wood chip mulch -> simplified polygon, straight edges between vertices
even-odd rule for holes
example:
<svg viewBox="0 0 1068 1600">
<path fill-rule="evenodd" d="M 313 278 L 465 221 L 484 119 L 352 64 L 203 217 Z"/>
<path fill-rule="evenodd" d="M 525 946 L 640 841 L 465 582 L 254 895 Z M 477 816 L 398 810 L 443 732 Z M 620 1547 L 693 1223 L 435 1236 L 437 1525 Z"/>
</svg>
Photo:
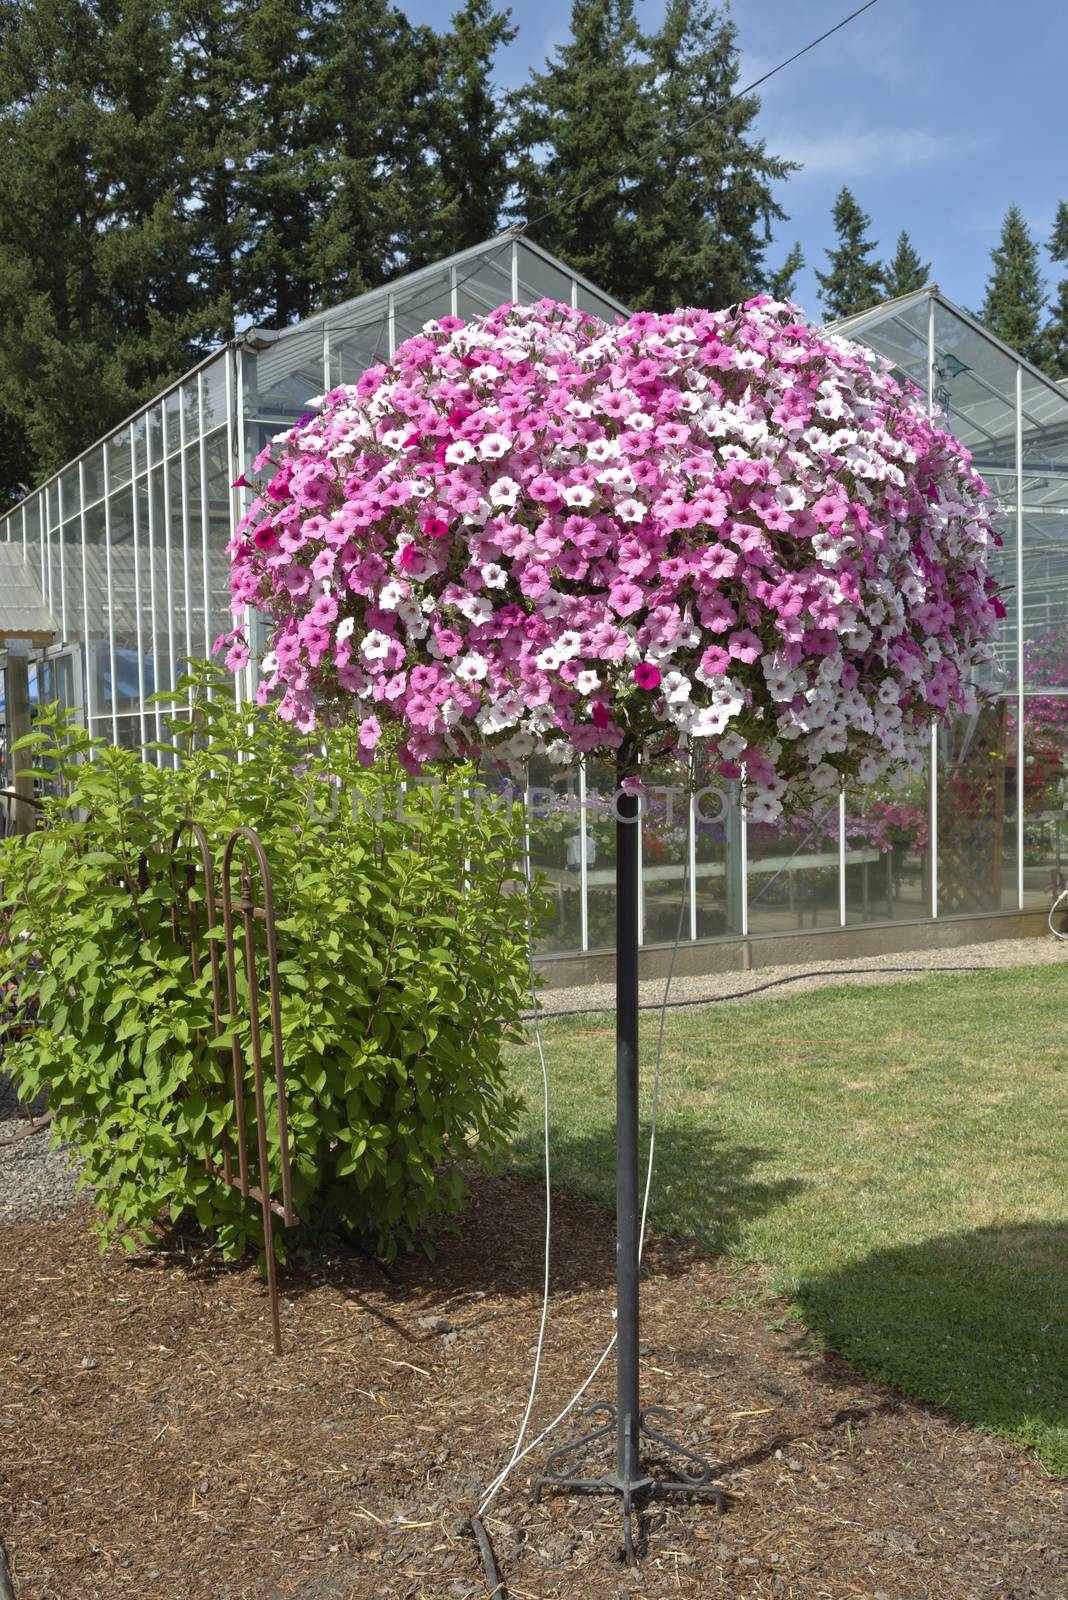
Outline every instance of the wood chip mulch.
<svg viewBox="0 0 1068 1600">
<path fill-rule="evenodd" d="M 175 1243 L 173 1254 L 99 1254 L 84 1210 L 0 1229 L 0 1529 L 19 1600 L 476 1600 L 490 1592 L 468 1522 L 482 1486 L 507 1457 L 524 1406 L 540 1309 L 542 1197 L 536 1186 L 501 1177 L 483 1180 L 459 1236 L 443 1240 L 436 1262 L 404 1260 L 389 1277 L 348 1249 L 283 1273 L 285 1355 L 272 1358 L 265 1292 L 253 1268 L 228 1269 Z M 646 1399 L 671 1408 L 678 1436 L 718 1461 L 730 1501 L 724 1517 L 698 1502 L 655 1504 L 640 1518 L 640 1565 L 622 1566 L 620 1508 L 613 1499 L 552 1494 L 535 1508 L 520 1470 L 486 1518 L 504 1584 L 497 1600 L 665 1600 L 686 1597 L 899 1600 L 1068 1600 L 1068 1492 L 1024 1451 L 860 1379 L 836 1358 L 820 1355 L 737 1268 L 657 1238 L 646 1252 L 643 1386 Z M 536 1420 L 547 1421 L 578 1384 L 611 1333 L 613 1221 L 595 1206 L 562 1198 L 555 1205 L 554 1300 Z M 614 1374 L 607 1364 L 590 1398 L 610 1398 Z"/>
</svg>

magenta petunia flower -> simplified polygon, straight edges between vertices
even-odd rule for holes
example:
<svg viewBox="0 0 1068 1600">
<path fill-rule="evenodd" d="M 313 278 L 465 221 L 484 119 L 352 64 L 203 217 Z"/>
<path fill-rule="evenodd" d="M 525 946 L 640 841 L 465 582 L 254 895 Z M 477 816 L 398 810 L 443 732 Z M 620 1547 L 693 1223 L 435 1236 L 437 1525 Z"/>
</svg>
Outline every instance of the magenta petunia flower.
<svg viewBox="0 0 1068 1600">
<path fill-rule="evenodd" d="M 638 687 L 649 692 L 656 689 L 661 685 L 661 671 L 656 665 L 649 663 L 641 663 L 633 670 L 633 678 Z"/>
</svg>

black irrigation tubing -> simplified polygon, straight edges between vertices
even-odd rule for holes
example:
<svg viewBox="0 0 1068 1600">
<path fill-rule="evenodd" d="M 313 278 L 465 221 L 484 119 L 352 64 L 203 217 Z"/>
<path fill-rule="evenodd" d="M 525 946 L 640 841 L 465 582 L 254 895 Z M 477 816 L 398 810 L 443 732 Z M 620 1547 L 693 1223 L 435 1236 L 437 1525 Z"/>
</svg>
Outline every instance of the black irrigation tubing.
<svg viewBox="0 0 1068 1600">
<path fill-rule="evenodd" d="M 3 1543 L 0 1540 L 0 1600 L 16 1600 L 15 1591 Z"/>
<path fill-rule="evenodd" d="M 771 988 L 801 981 L 807 978 L 819 977 L 880 975 L 885 973 L 902 974 L 929 974 L 943 972 L 977 972 L 991 970 L 988 966 L 972 965 L 917 966 L 883 966 L 867 968 L 827 969 L 808 971 L 766 981 L 743 991 L 667 1002 L 656 1001 L 641 1003 L 638 1010 L 659 1012 L 665 1009 L 678 1009 L 709 1005 L 742 999 Z M 588 1005 L 570 1009 L 556 1010 L 542 1009 L 539 1014 L 542 1020 L 550 1021 L 556 1018 L 594 1014 L 607 1008 L 603 1006 Z"/>
<path fill-rule="evenodd" d="M 488 1586 L 488 1600 L 507 1600 L 507 1593 L 504 1582 L 498 1570 L 492 1545 L 481 1518 L 476 1514 L 471 1520 L 470 1524 L 483 1562 Z M 5 1600 L 1 1593 L 0 1600 Z"/>
</svg>

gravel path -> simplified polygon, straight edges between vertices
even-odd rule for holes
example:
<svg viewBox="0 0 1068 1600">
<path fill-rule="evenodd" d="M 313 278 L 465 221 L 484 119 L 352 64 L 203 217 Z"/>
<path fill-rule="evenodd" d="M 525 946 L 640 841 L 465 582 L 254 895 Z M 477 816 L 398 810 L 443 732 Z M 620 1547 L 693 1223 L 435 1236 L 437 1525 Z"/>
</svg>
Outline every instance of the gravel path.
<svg viewBox="0 0 1068 1600">
<path fill-rule="evenodd" d="M 64 1147 L 52 1149 L 52 1131 L 48 1128 L 10 1145 L 0 1144 L 0 1223 L 15 1222 L 29 1217 L 57 1215 L 68 1209 L 77 1196 L 76 1177 Z M 10 1076 L 0 1069 L 0 1142 L 22 1133 L 28 1124 L 26 1111 L 40 1112 L 41 1106 L 20 1108 Z"/>
<path fill-rule="evenodd" d="M 1000 940 L 945 949 L 907 951 L 880 957 L 873 956 L 764 967 L 752 972 L 731 972 L 700 976 L 673 976 L 668 1001 L 742 999 L 757 993 L 762 998 L 788 998 L 802 991 L 855 981 L 867 984 L 898 982 L 940 971 L 952 971 L 964 968 L 985 970 L 1017 966 L 1064 963 L 1068 968 L 1068 946 L 1046 937 Z M 614 984 L 602 984 L 540 991 L 542 1014 L 610 1010 L 614 1005 Z M 641 1005 L 657 1008 L 663 1003 L 665 984 L 662 978 L 640 984 Z"/>
</svg>

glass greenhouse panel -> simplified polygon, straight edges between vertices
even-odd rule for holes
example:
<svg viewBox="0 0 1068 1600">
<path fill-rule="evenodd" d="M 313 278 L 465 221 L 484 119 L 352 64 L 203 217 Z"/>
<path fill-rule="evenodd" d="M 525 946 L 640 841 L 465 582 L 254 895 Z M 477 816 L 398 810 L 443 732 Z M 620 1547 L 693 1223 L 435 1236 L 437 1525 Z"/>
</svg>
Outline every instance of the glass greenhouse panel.
<svg viewBox="0 0 1068 1600">
<path fill-rule="evenodd" d="M 63 636 L 65 641 L 80 638 L 84 632 L 83 581 L 82 562 L 82 533 L 80 515 L 66 520 L 60 532 L 61 555 L 63 566 L 63 587 L 64 603 Z"/>
<path fill-rule="evenodd" d="M 591 313 L 600 318 L 610 326 L 614 326 L 621 315 L 617 307 L 576 279 L 575 288 L 575 301 L 577 308 Z"/>
<path fill-rule="evenodd" d="M 40 581 L 43 545 L 42 536 L 42 522 L 45 515 L 44 496 L 40 490 L 25 503 L 21 534 L 26 561 L 31 571 Z"/>
<path fill-rule="evenodd" d="M 427 321 L 450 315 L 452 302 L 450 272 L 447 270 L 422 280 L 407 293 L 398 292 L 394 298 L 394 350 L 407 340 L 420 332 Z M 463 276 L 463 269 L 458 269 L 458 275 Z"/>
<path fill-rule="evenodd" d="M 1000 472 L 1016 474 L 1016 362 L 975 328 L 941 304 L 936 304 L 934 323 L 934 397 L 936 406 L 944 413 L 951 429 L 972 452 L 976 468 L 987 479 Z"/>
<path fill-rule="evenodd" d="M 518 245 L 518 298 L 520 302 L 531 303 L 547 298 L 569 306 L 572 301 L 572 288 L 574 281 L 572 276 L 526 247 L 521 240 Z"/>
<path fill-rule="evenodd" d="M 778 819 L 769 823 L 747 819 L 748 885 L 748 926 L 750 934 L 784 932 L 838 924 L 840 919 L 839 896 L 838 805 L 837 796 L 831 801 L 817 804 L 788 820 Z"/>
<path fill-rule="evenodd" d="M 82 476 L 81 499 L 83 505 L 87 508 L 102 499 L 105 491 L 105 482 L 102 446 L 97 446 L 85 455 L 80 464 Z"/>
<path fill-rule="evenodd" d="M 457 314 L 466 321 L 481 316 L 512 300 L 511 243 L 507 242 L 475 260 L 457 264 Z"/>
<path fill-rule="evenodd" d="M 937 831 L 938 871 L 938 912 L 940 916 L 983 913 L 1017 909 L 1016 745 L 1012 714 L 1015 702 L 1004 698 L 986 706 L 972 716 L 958 718 L 948 731 L 939 731 Z"/>
<path fill-rule="evenodd" d="M 844 330 L 845 336 L 868 346 L 891 362 L 898 379 L 906 378 L 917 386 L 926 398 L 928 379 L 928 316 L 929 298 L 925 296 L 911 306 L 906 306 L 865 323 L 856 333 Z"/>
<path fill-rule="evenodd" d="M 1068 688 L 1068 517 L 1050 513 L 1039 515 L 1025 513 L 1023 534 L 1024 568 L 1023 595 L 1023 651 L 1025 688 Z"/>
<path fill-rule="evenodd" d="M 530 762 L 527 807 L 531 869 L 543 877 L 550 902 L 550 916 L 540 935 L 538 948 L 543 954 L 575 951 L 581 948 L 581 908 L 580 817 L 577 772 L 564 773 L 543 758 Z"/>
<path fill-rule="evenodd" d="M 113 490 L 130 481 L 132 475 L 131 468 L 131 429 L 128 425 L 109 438 L 107 442 L 108 470 L 109 487 Z"/>
<path fill-rule="evenodd" d="M 867 923 L 896 920 L 922 920 L 931 914 L 930 771 L 926 760 L 923 773 L 911 776 L 905 788 L 894 790 L 884 783 L 847 793 L 845 827 L 845 898 L 847 923 Z"/>
<path fill-rule="evenodd" d="M 163 403 L 164 433 L 164 454 L 169 455 L 180 449 L 181 439 L 181 403 L 179 390 L 173 390 L 165 397 Z"/>
<path fill-rule="evenodd" d="M 1023 899 L 1025 908 L 1047 910 L 1068 880 L 1068 696 L 1026 696 L 1024 706 L 1023 838 L 1024 842 Z"/>
<path fill-rule="evenodd" d="M 355 326 L 343 320 L 337 328 L 331 326 L 329 347 L 330 385 L 354 384 L 365 370 L 388 355 L 388 319 L 384 311 Z"/>
<path fill-rule="evenodd" d="M 616 820 L 614 808 L 617 780 L 614 765 L 588 759 L 586 781 L 587 807 L 588 947 L 592 950 L 613 948 L 615 943 L 615 838 Z"/>
<path fill-rule="evenodd" d="M 150 490 L 149 503 L 152 562 L 153 649 L 159 681 L 157 687 L 161 689 L 174 683 L 176 654 L 172 628 L 175 598 L 172 592 L 172 568 L 169 555 L 170 543 L 167 479 L 168 467 L 161 465 L 150 474 Z"/>
<path fill-rule="evenodd" d="M 257 353 L 244 352 L 242 365 L 246 392 L 247 418 L 272 423 L 269 436 L 294 423 L 310 409 L 311 399 L 322 394 L 324 385 L 323 350 L 323 330 L 321 324 L 305 333 L 297 328 Z"/>
<path fill-rule="evenodd" d="M 146 430 L 146 466 L 150 462 L 157 464 L 163 459 L 164 447 L 163 407 L 158 405 L 148 411 L 145 418 Z"/>
<path fill-rule="evenodd" d="M 205 453 L 208 535 L 208 590 L 209 612 L 206 637 L 208 649 L 221 633 L 228 631 L 232 624 L 229 606 L 229 558 L 227 550 L 231 530 L 230 495 L 230 475 L 227 432 L 223 427 L 210 435 L 205 442 Z"/>
<path fill-rule="evenodd" d="M 690 939 L 690 876 L 687 867 L 690 845 L 688 800 L 676 775 L 666 774 L 661 784 L 655 774 L 647 778 L 647 793 L 644 799 L 641 833 L 643 944 L 674 944 L 676 938 Z"/>
<path fill-rule="evenodd" d="M 200 374 L 201 394 L 201 430 L 206 433 L 227 422 L 227 397 L 226 366 L 229 356 L 225 355 L 203 367 Z"/>
<path fill-rule="evenodd" d="M 742 931 L 745 888 L 742 873 L 742 820 L 739 783 L 724 781 L 714 774 L 698 772 L 698 784 L 693 799 L 693 888 L 696 937 L 701 938 L 740 935 Z"/>
<path fill-rule="evenodd" d="M 46 533 L 44 543 L 44 563 L 45 581 L 42 587 L 46 602 L 53 614 L 61 622 L 62 604 L 62 588 L 63 582 L 59 523 L 58 484 L 54 482 L 45 490 L 44 501 L 46 516 Z"/>
<path fill-rule="evenodd" d="M 82 501 L 78 466 L 73 466 L 60 473 L 58 480 L 63 520 L 65 521 L 80 511 Z"/>
</svg>

